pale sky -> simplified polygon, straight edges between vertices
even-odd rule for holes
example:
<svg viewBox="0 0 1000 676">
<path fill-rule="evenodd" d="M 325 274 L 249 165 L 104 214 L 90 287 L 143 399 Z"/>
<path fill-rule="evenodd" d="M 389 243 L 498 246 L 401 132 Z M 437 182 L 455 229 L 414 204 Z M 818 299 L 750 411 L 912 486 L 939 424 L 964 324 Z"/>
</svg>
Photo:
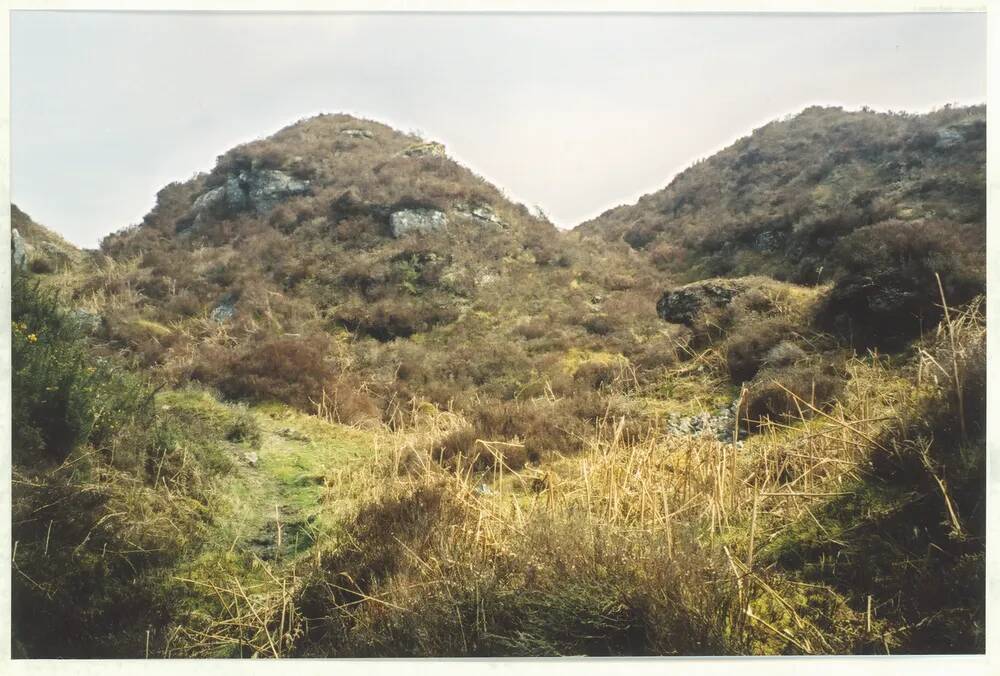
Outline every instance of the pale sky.
<svg viewBox="0 0 1000 676">
<path fill-rule="evenodd" d="M 806 15 L 254 14 L 22 12 L 12 13 L 11 84 L 12 200 L 36 219 L 79 245 L 94 247 L 105 234 L 141 220 L 163 185 L 211 169 L 217 156 L 236 144 L 271 134 L 291 122 L 321 112 L 348 112 L 444 142 L 450 155 L 497 185 L 516 201 L 540 206 L 558 226 L 569 227 L 666 185 L 674 174 L 772 119 L 817 103 L 921 112 L 948 103 L 981 103 L 986 99 L 986 20 L 982 14 Z"/>
</svg>

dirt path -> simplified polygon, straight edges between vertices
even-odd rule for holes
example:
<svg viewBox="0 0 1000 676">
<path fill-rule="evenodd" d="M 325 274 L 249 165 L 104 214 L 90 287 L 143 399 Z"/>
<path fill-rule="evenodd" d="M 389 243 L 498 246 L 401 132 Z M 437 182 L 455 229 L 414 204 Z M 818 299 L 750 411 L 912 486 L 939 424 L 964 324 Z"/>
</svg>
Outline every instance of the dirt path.
<svg viewBox="0 0 1000 676">
<path fill-rule="evenodd" d="M 348 474 L 373 453 L 373 441 L 366 433 L 324 421 L 280 406 L 260 406 L 250 410 L 261 429 L 260 448 L 234 447 L 237 469 L 225 485 L 221 508 L 215 519 L 218 530 L 215 542 L 226 545 L 229 552 L 251 552 L 264 561 L 286 561 L 308 550 L 320 538 L 336 529 L 338 518 L 348 506 L 349 496 L 339 491 L 338 477 Z"/>
</svg>

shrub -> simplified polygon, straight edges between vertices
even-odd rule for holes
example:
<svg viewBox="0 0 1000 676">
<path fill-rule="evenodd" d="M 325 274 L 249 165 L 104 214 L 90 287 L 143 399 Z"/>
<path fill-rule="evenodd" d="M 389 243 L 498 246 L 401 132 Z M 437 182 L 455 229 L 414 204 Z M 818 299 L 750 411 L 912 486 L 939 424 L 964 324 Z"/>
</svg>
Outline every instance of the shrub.
<svg viewBox="0 0 1000 676">
<path fill-rule="evenodd" d="M 830 407 L 844 389 L 844 381 L 830 365 L 804 364 L 776 370 L 762 372 L 748 389 L 741 406 L 739 417 L 753 427 L 758 427 L 768 420 L 779 422 L 812 417 L 813 413 L 803 402 L 807 402 L 816 408 L 822 410 Z"/>
<path fill-rule="evenodd" d="M 950 369 L 957 368 L 962 396 L 960 400 L 953 376 L 929 391 L 925 390 L 897 423 L 888 427 L 878 439 L 867 470 L 842 488 L 846 492 L 802 519 L 764 555 L 786 570 L 799 571 L 804 583 L 830 585 L 845 590 L 855 607 L 878 606 L 880 618 L 899 628 L 893 652 L 928 654 L 981 653 L 985 650 L 986 526 L 986 362 L 984 326 L 964 323 L 954 336 L 957 351 L 952 351 L 949 337 L 943 335 L 936 345 L 923 345 L 930 357 Z M 832 556 L 837 558 L 837 566 L 823 565 Z M 822 536 L 817 532 L 815 523 L 825 523 Z M 963 532 L 954 532 L 956 521 Z M 917 559 L 920 566 L 907 565 Z"/>
<path fill-rule="evenodd" d="M 616 368 L 616 364 L 591 361 L 583 364 L 576 370 L 573 376 L 575 381 L 585 384 L 588 388 L 598 390 L 611 385 L 616 379 L 619 373 L 619 368 Z"/>
<path fill-rule="evenodd" d="M 615 324 L 609 316 L 602 314 L 594 314 L 585 318 L 582 323 L 583 326 L 589 333 L 600 336 L 606 336 L 614 332 L 616 328 Z"/>
<path fill-rule="evenodd" d="M 12 285 L 12 408 L 14 461 L 20 463 L 30 463 L 44 458 L 60 461 L 79 445 L 88 442 L 98 445 L 106 441 L 116 428 L 150 415 L 151 392 L 141 380 L 127 373 L 110 361 L 95 358 L 89 352 L 78 323 L 67 315 L 60 307 L 55 293 L 43 290 L 20 273 L 15 272 Z"/>
<path fill-rule="evenodd" d="M 833 256 L 843 269 L 817 317 L 819 325 L 848 339 L 858 348 L 876 347 L 887 350 L 897 350 L 920 333 L 935 326 L 942 316 L 941 296 L 934 273 L 940 274 L 946 301 L 953 306 L 963 304 L 986 290 L 981 227 L 929 220 L 916 222 L 888 221 L 856 230 L 838 243 Z"/>
<path fill-rule="evenodd" d="M 257 401 L 281 401 L 305 410 L 311 410 L 314 406 L 312 402 L 320 400 L 325 386 L 338 374 L 326 359 L 327 339 L 321 336 L 275 338 L 249 345 L 237 354 L 224 357 L 223 363 L 214 365 L 212 372 L 197 368 L 193 376 L 215 386 L 227 397 Z"/>
<path fill-rule="evenodd" d="M 12 286 L 12 407 L 13 429 L 12 539 L 18 544 L 11 584 L 11 636 L 15 654 L 24 657 L 105 657 L 142 654 L 152 632 L 154 651 L 164 638 L 160 630 L 172 622 L 172 599 L 162 594 L 165 571 L 196 549 L 208 515 L 205 486 L 212 475 L 228 466 L 219 446 L 220 437 L 193 428 L 152 407 L 153 393 L 145 382 L 113 361 L 94 358 L 76 323 L 59 305 L 56 294 L 41 290 L 15 270 Z"/>
<path fill-rule="evenodd" d="M 535 340 L 546 336 L 552 329 L 552 323 L 538 318 L 535 318 L 519 324 L 515 328 L 516 332 L 528 340 Z"/>
<path fill-rule="evenodd" d="M 231 441 L 245 443 L 253 447 L 260 447 L 262 437 L 261 430 L 256 418 L 244 407 L 240 407 L 239 411 L 230 424 L 226 434 L 226 438 Z"/>
<path fill-rule="evenodd" d="M 791 333 L 791 328 L 785 320 L 772 318 L 748 324 L 741 327 L 726 340 L 723 347 L 725 354 L 727 368 L 732 382 L 738 383 L 750 380 L 758 371 L 767 358 L 768 354 Z"/>
<path fill-rule="evenodd" d="M 336 311 L 335 320 L 349 329 L 384 342 L 399 338 L 405 338 L 417 333 L 426 331 L 437 325 L 452 322 L 457 316 L 457 312 L 453 308 L 426 300 L 419 300 L 411 298 L 397 299 L 386 298 L 371 304 L 353 304 L 343 306 Z"/>
<path fill-rule="evenodd" d="M 661 270 L 675 270 L 681 268 L 685 262 L 686 256 L 685 249 L 676 245 L 660 241 L 649 248 L 649 253 L 650 259 L 654 266 Z"/>
<path fill-rule="evenodd" d="M 49 274 L 54 272 L 56 268 L 53 262 L 48 258 L 43 256 L 39 256 L 31 259 L 29 266 L 30 271 L 37 274 Z"/>
<path fill-rule="evenodd" d="M 494 452 L 502 458 L 506 466 L 516 470 L 522 467 L 528 462 L 539 462 L 548 452 L 573 453 L 582 450 L 587 427 L 576 414 L 571 404 L 529 401 L 518 402 L 482 401 L 472 407 L 467 415 L 471 422 L 448 433 L 432 444 L 428 450 L 433 458 L 452 467 L 457 456 L 463 455 L 463 464 L 471 463 L 480 470 L 494 466 L 496 460 Z M 497 443 L 492 446 L 493 452 L 477 440 Z"/>
</svg>

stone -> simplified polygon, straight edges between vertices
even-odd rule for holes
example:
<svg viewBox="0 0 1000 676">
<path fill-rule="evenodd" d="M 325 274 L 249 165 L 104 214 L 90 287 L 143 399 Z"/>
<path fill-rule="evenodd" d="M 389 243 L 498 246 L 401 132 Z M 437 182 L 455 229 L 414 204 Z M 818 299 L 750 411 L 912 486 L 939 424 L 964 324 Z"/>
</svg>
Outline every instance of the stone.
<svg viewBox="0 0 1000 676">
<path fill-rule="evenodd" d="M 341 134 L 354 138 L 374 139 L 374 135 L 370 131 L 359 129 L 345 129 L 340 131 Z"/>
<path fill-rule="evenodd" d="M 460 203 L 455 206 L 455 211 L 462 216 L 481 222 L 503 227 L 505 224 L 498 216 L 489 204 L 476 204 Z"/>
<path fill-rule="evenodd" d="M 27 266 L 28 254 L 28 246 L 25 241 L 16 228 L 11 229 L 11 240 L 12 262 L 14 267 L 23 269 Z"/>
<path fill-rule="evenodd" d="M 192 206 L 192 211 L 199 214 L 213 210 L 225 202 L 226 186 L 219 186 L 200 195 L 195 201 Z"/>
<path fill-rule="evenodd" d="M 949 148 L 962 143 L 965 139 L 962 133 L 956 129 L 949 127 L 945 127 L 937 130 L 937 139 L 935 146 L 939 148 Z"/>
<path fill-rule="evenodd" d="M 285 427 L 278 431 L 279 435 L 287 439 L 307 443 L 311 441 L 310 437 L 303 433 L 289 427 Z"/>
<path fill-rule="evenodd" d="M 242 455 L 244 459 L 250 467 L 256 467 L 259 461 L 259 458 L 256 452 L 247 452 Z"/>
<path fill-rule="evenodd" d="M 400 210 L 391 214 L 390 219 L 391 230 L 393 237 L 398 238 L 413 232 L 431 232 L 439 230 L 446 226 L 448 221 L 446 216 L 443 212 L 433 209 L 418 208 Z"/>
<path fill-rule="evenodd" d="M 222 185 L 207 191 L 194 200 L 188 218 L 183 219 L 184 229 L 193 225 L 198 225 L 207 217 L 230 217 L 242 212 L 252 210 L 259 216 L 265 215 L 282 201 L 290 197 L 308 193 L 310 189 L 308 182 L 299 180 L 282 171 L 270 169 L 254 169 L 229 175 Z"/>
<path fill-rule="evenodd" d="M 400 153 L 406 157 L 422 157 L 437 156 L 442 157 L 446 155 L 445 145 L 437 142 L 426 142 L 411 146 Z"/>
<path fill-rule="evenodd" d="M 805 351 L 800 347 L 794 343 L 786 340 L 779 343 L 766 352 L 763 362 L 766 366 L 781 367 L 791 366 L 806 356 Z"/>
<path fill-rule="evenodd" d="M 758 251 L 767 252 L 778 251 L 784 247 L 786 238 L 783 232 L 772 230 L 768 230 L 759 233 L 755 238 L 753 244 L 753 248 Z"/>
<path fill-rule="evenodd" d="M 724 442 L 732 443 L 736 412 L 738 402 L 734 401 L 731 405 L 719 407 L 714 413 L 706 412 L 690 416 L 670 415 L 666 424 L 666 433 L 678 436 L 706 436 Z M 738 438 L 746 438 L 746 430 L 742 428 L 737 433 Z"/>
<path fill-rule="evenodd" d="M 210 319 L 218 323 L 223 323 L 231 320 L 236 314 L 235 301 L 232 297 L 227 295 L 210 313 Z"/>
<path fill-rule="evenodd" d="M 711 307 L 719 308 L 727 306 L 734 298 L 746 289 L 744 284 L 731 280 L 708 280 L 690 284 L 674 289 L 666 291 L 657 302 L 657 313 L 665 321 L 691 327 L 703 309 Z"/>
<path fill-rule="evenodd" d="M 256 211 L 258 215 L 263 215 L 269 212 L 280 202 L 292 196 L 304 194 L 310 190 L 307 183 L 278 170 L 256 170 L 240 173 L 240 180 L 245 183 L 247 197 L 250 208 Z"/>
</svg>

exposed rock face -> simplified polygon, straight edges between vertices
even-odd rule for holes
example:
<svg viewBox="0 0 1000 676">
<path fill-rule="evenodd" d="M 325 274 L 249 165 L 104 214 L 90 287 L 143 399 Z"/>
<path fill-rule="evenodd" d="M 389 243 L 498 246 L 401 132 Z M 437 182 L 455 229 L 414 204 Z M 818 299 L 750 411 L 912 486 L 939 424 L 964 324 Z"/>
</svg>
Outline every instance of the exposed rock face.
<svg viewBox="0 0 1000 676">
<path fill-rule="evenodd" d="M 27 244 L 16 228 L 11 229 L 11 238 L 12 260 L 14 267 L 21 268 L 25 268 L 27 264 Z"/>
<path fill-rule="evenodd" d="M 747 288 L 744 284 L 731 280 L 709 280 L 690 284 L 665 292 L 657 303 L 657 313 L 664 321 L 692 326 L 699 313 L 707 307 L 724 307 Z"/>
<path fill-rule="evenodd" d="M 478 221 L 503 227 L 505 224 L 498 216 L 490 205 L 486 204 L 472 204 L 460 203 L 455 206 L 455 211 L 461 215 Z"/>
<path fill-rule="evenodd" d="M 965 139 L 962 133 L 958 130 L 952 127 L 945 127 L 937 130 L 937 140 L 935 145 L 939 148 L 948 148 L 962 143 Z"/>
<path fill-rule="evenodd" d="M 246 181 L 249 206 L 260 215 L 266 214 L 282 200 L 295 195 L 305 194 L 309 189 L 308 185 L 303 181 L 298 180 L 283 172 L 275 170 L 260 170 L 241 174 L 241 178 Z"/>
<path fill-rule="evenodd" d="M 674 414 L 669 417 L 666 426 L 668 433 L 679 436 L 708 436 L 726 442 L 732 442 L 734 431 L 736 431 L 738 440 L 746 437 L 746 429 L 736 430 L 736 411 L 738 402 L 734 401 L 731 405 L 721 407 L 713 413 L 708 412 L 686 417 Z"/>
<path fill-rule="evenodd" d="M 391 213 L 390 222 L 393 237 L 398 238 L 412 232 L 430 232 L 438 230 L 446 226 L 448 221 L 446 216 L 443 212 L 432 209 L 405 209 Z"/>
<path fill-rule="evenodd" d="M 236 315 L 235 300 L 232 296 L 225 296 L 210 314 L 210 319 L 216 322 L 221 323 L 229 321 Z"/>
<path fill-rule="evenodd" d="M 785 233 L 773 230 L 769 230 L 760 233 L 754 238 L 753 247 L 756 251 L 771 252 L 781 250 L 784 246 L 786 238 Z"/>
<path fill-rule="evenodd" d="M 206 216 L 219 217 L 229 217 L 246 210 L 253 210 L 259 215 L 265 215 L 284 199 L 309 192 L 309 185 L 279 170 L 257 169 L 229 175 L 224 184 L 202 194 L 194 201 L 191 211 L 193 224 L 198 225 Z"/>
<path fill-rule="evenodd" d="M 443 144 L 436 142 L 429 142 L 415 145 L 403 151 L 402 154 L 407 157 L 419 157 L 438 156 L 442 157 L 446 155 L 446 150 Z"/>
<path fill-rule="evenodd" d="M 354 138 L 374 139 L 374 135 L 370 131 L 359 129 L 343 129 L 340 133 L 344 135 Z"/>
<path fill-rule="evenodd" d="M 920 325 L 916 318 L 923 316 L 929 322 L 936 321 L 933 292 L 904 275 L 890 271 L 875 271 L 870 275 L 848 276 L 840 280 L 830 292 L 817 318 L 820 327 L 848 338 L 856 346 L 898 349 L 917 333 Z"/>
</svg>

